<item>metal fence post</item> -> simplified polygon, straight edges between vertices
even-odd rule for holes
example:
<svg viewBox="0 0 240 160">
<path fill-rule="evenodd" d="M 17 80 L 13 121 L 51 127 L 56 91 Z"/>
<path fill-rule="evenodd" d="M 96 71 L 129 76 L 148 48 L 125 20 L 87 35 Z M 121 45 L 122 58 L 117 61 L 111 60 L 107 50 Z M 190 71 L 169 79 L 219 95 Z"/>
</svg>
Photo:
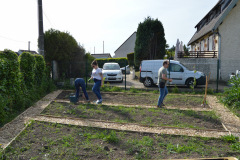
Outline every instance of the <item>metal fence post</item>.
<svg viewBox="0 0 240 160">
<path fill-rule="evenodd" d="M 217 94 L 218 92 L 218 87 L 219 83 L 218 85 L 219 81 L 219 58 L 217 61 L 217 82 L 216 85 L 217 83 L 216 89 Z"/>
<path fill-rule="evenodd" d="M 86 89 L 88 85 L 88 60 L 86 58 L 86 65 L 85 63 L 86 67 L 85 65 L 85 70 L 86 84 Z"/>
<path fill-rule="evenodd" d="M 126 89 L 126 59 L 125 61 L 125 91 Z"/>
</svg>

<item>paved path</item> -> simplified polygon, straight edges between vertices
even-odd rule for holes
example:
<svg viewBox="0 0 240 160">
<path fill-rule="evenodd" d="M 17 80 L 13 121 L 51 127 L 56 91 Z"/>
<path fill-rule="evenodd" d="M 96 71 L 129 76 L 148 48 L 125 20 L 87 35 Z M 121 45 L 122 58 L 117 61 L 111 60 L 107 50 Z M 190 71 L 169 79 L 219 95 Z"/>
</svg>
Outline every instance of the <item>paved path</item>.
<svg viewBox="0 0 240 160">
<path fill-rule="evenodd" d="M 174 127 L 150 126 L 152 127 L 137 124 L 125 123 L 120 123 L 105 121 L 87 119 L 75 118 L 67 118 L 52 116 L 38 116 L 33 118 L 34 120 L 41 121 L 56 123 L 67 124 L 82 126 L 86 126 L 102 128 L 113 129 L 127 131 L 132 131 L 150 133 L 166 134 L 181 135 L 193 136 L 208 137 L 219 137 L 230 134 L 229 133 L 229 132 L 222 130 L 201 129 L 197 129 L 181 128 Z"/>
<path fill-rule="evenodd" d="M 47 95 L 42 99 L 29 108 L 17 117 L 14 120 L 0 128 L 0 143 L 3 148 L 4 148 L 12 142 L 18 134 L 19 135 L 25 128 L 25 123 L 33 117 L 39 114 L 62 92 L 61 90 L 58 90 Z"/>
<path fill-rule="evenodd" d="M 126 75 L 126 86 L 127 88 L 131 88 L 131 87 L 144 89 L 151 90 L 158 90 L 158 87 L 156 86 L 150 87 L 146 87 L 142 84 L 144 83 L 139 82 L 139 80 L 133 80 L 132 71 L 131 73 Z M 124 74 L 124 79 L 123 83 L 111 82 L 110 85 L 111 86 L 125 87 L 125 76 Z M 224 89 L 230 87 L 225 84 L 227 83 L 219 82 L 219 86 L 218 87 L 219 91 L 223 91 Z M 192 91 L 191 89 L 186 87 L 187 86 L 178 86 L 179 90 L 182 91 L 187 91 L 191 92 Z M 213 89 L 215 90 L 217 86 L 216 87 L 216 82 L 209 82 L 208 87 L 209 88 Z M 203 90 L 205 87 L 205 85 L 201 85 L 196 88 L 196 90 Z M 170 86 L 169 87 L 169 88 L 174 87 L 174 85 Z"/>
<path fill-rule="evenodd" d="M 220 118 L 222 122 L 225 126 L 228 131 L 236 136 L 240 137 L 240 118 L 233 114 L 229 109 L 219 102 L 218 101 L 216 96 L 208 96 L 207 99 L 207 101 L 212 109 L 213 109 Z"/>
</svg>

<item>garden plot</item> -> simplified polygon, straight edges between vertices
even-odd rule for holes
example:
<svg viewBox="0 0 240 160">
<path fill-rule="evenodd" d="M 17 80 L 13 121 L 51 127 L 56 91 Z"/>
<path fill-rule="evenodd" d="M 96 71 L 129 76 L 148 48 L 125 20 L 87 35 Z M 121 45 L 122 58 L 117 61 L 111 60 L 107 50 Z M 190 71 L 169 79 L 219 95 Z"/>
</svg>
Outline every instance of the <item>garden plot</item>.
<svg viewBox="0 0 240 160">
<path fill-rule="evenodd" d="M 4 150 L 0 156 L 4 159 L 162 159 L 185 158 L 226 157 L 233 156 L 239 158 L 240 153 L 239 148 L 240 144 L 236 138 L 232 136 L 225 136 L 221 138 L 206 138 L 157 134 L 121 131 L 87 127 L 76 126 L 53 123 L 34 121 L 32 121 L 22 133 Z"/>
<path fill-rule="evenodd" d="M 99 120 L 116 122 L 125 123 L 134 123 L 142 125 L 155 126 L 161 126 L 180 127 L 184 128 L 205 129 L 211 129 L 224 130 L 220 121 L 213 111 L 204 111 L 182 110 L 170 109 L 172 110 L 167 109 L 151 108 L 131 107 L 117 106 L 102 105 L 88 104 L 78 104 L 76 105 L 72 103 L 62 102 L 53 102 L 47 106 L 41 114 L 42 115 L 62 117 L 77 118 L 82 118 Z"/>
<path fill-rule="evenodd" d="M 121 93 L 104 93 L 103 91 L 102 96 L 103 100 L 103 104 L 108 104 L 129 105 L 133 105 L 152 106 L 156 106 L 157 104 L 158 99 L 159 95 L 158 94 L 148 93 Z M 191 109 L 198 108 L 203 108 L 201 105 L 203 101 L 203 96 L 189 96 L 178 94 L 173 95 L 169 94 L 165 99 L 164 102 L 166 106 L 173 106 L 179 108 L 187 108 Z M 63 91 L 56 99 L 69 100 L 69 95 L 75 91 Z M 95 94 L 91 92 L 88 92 L 91 101 L 93 101 L 97 99 Z M 204 108 L 209 108 L 208 104 Z M 80 98 L 80 100 L 85 100 L 82 98 Z"/>
</svg>

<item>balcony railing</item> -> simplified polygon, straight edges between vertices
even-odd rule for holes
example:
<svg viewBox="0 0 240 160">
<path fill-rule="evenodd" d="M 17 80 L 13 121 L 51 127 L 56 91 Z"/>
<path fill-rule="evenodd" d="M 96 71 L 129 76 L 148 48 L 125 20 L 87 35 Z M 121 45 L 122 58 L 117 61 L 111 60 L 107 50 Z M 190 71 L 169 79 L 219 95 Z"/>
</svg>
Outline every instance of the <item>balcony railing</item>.
<svg viewBox="0 0 240 160">
<path fill-rule="evenodd" d="M 189 51 L 188 53 L 182 52 L 178 52 L 177 57 L 180 58 L 217 58 L 218 52 L 219 51 Z"/>
</svg>

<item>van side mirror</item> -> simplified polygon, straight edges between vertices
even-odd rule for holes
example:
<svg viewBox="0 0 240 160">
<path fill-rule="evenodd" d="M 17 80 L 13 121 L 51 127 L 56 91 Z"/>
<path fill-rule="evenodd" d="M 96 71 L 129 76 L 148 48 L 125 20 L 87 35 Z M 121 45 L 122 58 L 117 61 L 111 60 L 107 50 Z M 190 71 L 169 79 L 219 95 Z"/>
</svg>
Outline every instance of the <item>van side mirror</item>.
<svg viewBox="0 0 240 160">
<path fill-rule="evenodd" d="M 184 72 L 184 69 L 182 68 L 181 67 L 180 72 Z"/>
</svg>

